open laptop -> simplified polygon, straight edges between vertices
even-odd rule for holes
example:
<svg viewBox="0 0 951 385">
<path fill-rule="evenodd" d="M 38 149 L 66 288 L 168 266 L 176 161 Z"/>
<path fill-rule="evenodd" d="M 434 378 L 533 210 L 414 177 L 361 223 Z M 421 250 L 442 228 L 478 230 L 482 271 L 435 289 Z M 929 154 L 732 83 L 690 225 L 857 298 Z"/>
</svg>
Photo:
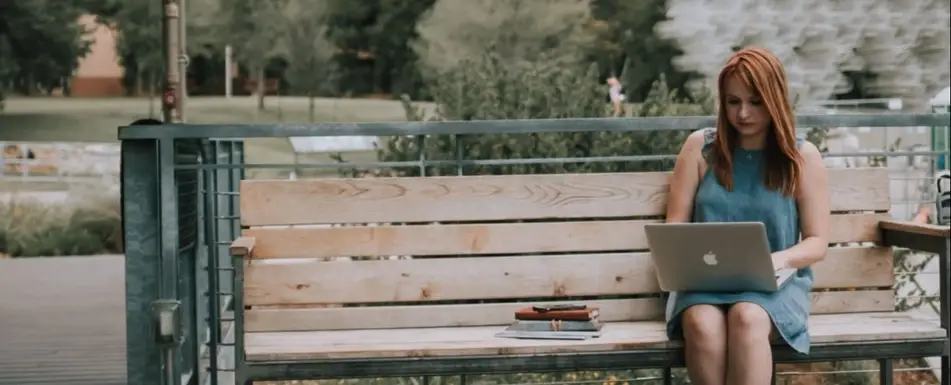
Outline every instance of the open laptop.
<svg viewBox="0 0 951 385">
<path fill-rule="evenodd" d="M 658 223 L 645 225 L 645 230 L 660 287 L 666 292 L 675 291 L 739 292 L 747 291 L 774 292 L 795 273 L 795 269 L 774 270 L 764 225 L 759 222 L 725 222 L 720 223 Z"/>
</svg>

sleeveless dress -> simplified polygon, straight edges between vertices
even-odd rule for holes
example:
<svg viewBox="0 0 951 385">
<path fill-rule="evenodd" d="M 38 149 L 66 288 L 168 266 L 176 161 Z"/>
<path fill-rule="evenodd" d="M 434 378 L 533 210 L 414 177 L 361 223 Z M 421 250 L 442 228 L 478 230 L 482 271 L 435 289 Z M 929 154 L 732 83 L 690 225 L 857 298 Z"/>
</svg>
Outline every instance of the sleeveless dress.
<svg viewBox="0 0 951 385">
<path fill-rule="evenodd" d="M 728 191 L 722 187 L 709 167 L 703 176 L 696 191 L 691 222 L 723 222 L 756 221 L 764 223 L 771 252 L 786 249 L 798 243 L 800 236 L 798 209 L 794 198 L 786 197 L 779 192 L 766 189 L 762 174 L 765 161 L 761 150 L 747 150 L 738 147 L 733 154 L 733 191 Z M 799 270 L 774 293 L 754 292 L 722 293 L 698 292 L 672 292 L 668 299 L 666 313 L 668 339 L 682 339 L 681 314 L 688 307 L 699 304 L 726 305 L 742 302 L 754 303 L 765 309 L 783 340 L 799 353 L 808 354 L 810 343 L 807 321 L 811 302 L 809 293 L 814 282 L 812 268 L 806 267 Z M 704 131 L 705 143 L 703 151 L 705 156 L 715 134 L 714 128 Z M 802 144 L 803 138 L 798 137 L 796 145 Z"/>
</svg>

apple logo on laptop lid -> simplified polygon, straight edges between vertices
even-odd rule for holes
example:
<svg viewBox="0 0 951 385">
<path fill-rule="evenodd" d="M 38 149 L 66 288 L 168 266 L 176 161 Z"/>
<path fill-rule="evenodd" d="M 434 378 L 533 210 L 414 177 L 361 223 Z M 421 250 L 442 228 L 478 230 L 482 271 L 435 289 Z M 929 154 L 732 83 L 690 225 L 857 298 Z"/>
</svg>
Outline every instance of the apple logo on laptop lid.
<svg viewBox="0 0 951 385">
<path fill-rule="evenodd" d="M 710 266 L 714 266 L 718 264 L 718 262 L 716 254 L 711 251 L 710 251 L 703 255 L 703 259 L 704 263 Z"/>
</svg>

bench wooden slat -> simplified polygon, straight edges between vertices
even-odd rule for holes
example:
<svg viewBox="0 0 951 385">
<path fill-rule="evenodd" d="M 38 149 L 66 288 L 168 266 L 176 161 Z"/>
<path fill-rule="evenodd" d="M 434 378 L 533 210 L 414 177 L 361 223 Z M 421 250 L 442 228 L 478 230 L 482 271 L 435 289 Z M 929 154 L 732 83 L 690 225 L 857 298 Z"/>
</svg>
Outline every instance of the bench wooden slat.
<svg viewBox="0 0 951 385">
<path fill-rule="evenodd" d="M 565 174 L 444 177 L 287 180 L 245 180 L 241 182 L 241 221 L 244 226 L 329 223 L 373 223 L 508 220 L 540 218 L 600 218 L 659 215 L 663 213 L 668 189 L 669 172 L 644 172 L 639 173 Z M 882 168 L 829 169 L 832 211 L 886 211 L 890 209 L 887 170 Z"/>
<path fill-rule="evenodd" d="M 511 323 L 515 310 L 541 303 L 564 303 L 566 302 L 535 302 L 440 305 L 309 308 L 290 309 L 286 308 L 253 308 L 245 311 L 245 330 L 250 332 L 328 330 L 406 328 L 499 325 Z M 894 291 L 882 290 L 812 292 L 811 314 L 823 314 L 894 311 Z M 664 318 L 665 304 L 662 298 L 583 301 L 589 306 L 600 307 L 600 318 L 603 322 L 660 320 Z"/>
<path fill-rule="evenodd" d="M 430 225 L 400 226 L 305 227 L 279 228 L 270 227 L 245 229 L 241 235 L 255 238 L 254 258 L 299 258 L 353 256 L 363 257 L 404 255 L 421 256 L 465 254 L 510 254 L 536 252 L 576 252 L 648 250 L 648 246 L 643 226 L 660 220 L 616 220 L 610 221 Z M 838 214 L 831 217 L 829 243 L 862 242 L 875 242 L 879 240 L 878 222 L 891 218 L 888 214 Z"/>
<path fill-rule="evenodd" d="M 379 329 L 373 330 L 248 333 L 244 342 L 248 361 L 272 361 L 345 358 L 422 357 L 477 355 L 531 354 L 609 351 L 645 348 L 665 348 L 680 347 L 680 342 L 667 340 L 663 322 L 655 321 L 611 323 L 605 326 L 605 333 L 599 338 L 583 341 L 506 339 L 493 336 L 503 328 L 498 326 L 433 328 L 419 329 Z M 918 319 L 903 313 L 862 313 L 839 315 L 819 315 L 810 317 L 810 332 L 813 344 L 818 345 L 857 341 L 874 342 L 945 338 L 946 334 L 937 321 Z"/>
<path fill-rule="evenodd" d="M 318 260 L 252 260 L 245 269 L 245 305 L 260 305 L 408 302 L 448 300 L 523 298 L 638 294 L 660 292 L 648 252 L 603 254 L 415 259 L 409 260 L 340 261 L 323 262 Z M 880 247 L 844 247 L 830 249 L 826 258 L 814 266 L 816 288 L 891 287 L 894 281 L 891 249 Z"/>
</svg>

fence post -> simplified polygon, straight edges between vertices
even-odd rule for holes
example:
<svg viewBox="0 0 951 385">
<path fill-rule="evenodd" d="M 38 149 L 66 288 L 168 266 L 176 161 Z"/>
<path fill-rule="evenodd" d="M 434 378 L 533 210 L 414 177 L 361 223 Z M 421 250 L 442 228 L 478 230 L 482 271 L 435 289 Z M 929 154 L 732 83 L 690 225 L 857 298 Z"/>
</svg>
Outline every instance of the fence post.
<svg viewBox="0 0 951 385">
<path fill-rule="evenodd" d="M 161 250 L 159 199 L 159 140 L 124 140 L 121 145 L 121 207 L 123 223 L 123 239 L 125 262 L 127 371 L 128 385 L 159 385 L 163 376 L 162 358 L 152 331 L 151 314 L 151 305 L 160 296 Z"/>
</svg>

